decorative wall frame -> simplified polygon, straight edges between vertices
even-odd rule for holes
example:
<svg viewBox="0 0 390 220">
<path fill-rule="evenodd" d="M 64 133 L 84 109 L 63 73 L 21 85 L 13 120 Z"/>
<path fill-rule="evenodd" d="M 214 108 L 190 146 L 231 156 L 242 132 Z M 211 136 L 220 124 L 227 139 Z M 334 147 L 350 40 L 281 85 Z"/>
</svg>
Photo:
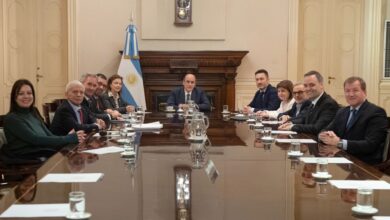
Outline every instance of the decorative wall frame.
<svg viewBox="0 0 390 220">
<path fill-rule="evenodd" d="M 174 24 L 177 26 L 188 26 L 192 25 L 192 0 L 175 0 L 175 20 Z"/>
</svg>

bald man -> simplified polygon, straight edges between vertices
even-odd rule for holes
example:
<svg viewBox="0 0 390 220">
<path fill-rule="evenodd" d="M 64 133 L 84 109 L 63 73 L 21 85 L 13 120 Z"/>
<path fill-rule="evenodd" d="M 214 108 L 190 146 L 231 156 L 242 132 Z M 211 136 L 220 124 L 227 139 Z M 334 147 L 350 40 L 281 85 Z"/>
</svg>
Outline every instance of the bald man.
<svg viewBox="0 0 390 220">
<path fill-rule="evenodd" d="M 186 104 L 188 100 L 193 100 L 198 106 L 200 111 L 210 111 L 211 106 L 209 101 L 204 91 L 199 88 L 196 87 L 196 79 L 195 75 L 189 72 L 184 76 L 183 81 L 183 86 L 181 86 L 173 90 L 170 95 L 167 101 L 167 106 L 172 106 L 177 109 L 178 108 L 186 108 L 187 104 Z"/>
</svg>

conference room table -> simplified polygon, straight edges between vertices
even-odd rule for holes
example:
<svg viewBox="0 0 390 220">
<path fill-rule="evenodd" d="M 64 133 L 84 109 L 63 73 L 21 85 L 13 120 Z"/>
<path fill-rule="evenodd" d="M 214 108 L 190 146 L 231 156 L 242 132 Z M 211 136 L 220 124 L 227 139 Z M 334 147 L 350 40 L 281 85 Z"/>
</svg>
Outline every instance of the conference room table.
<svg viewBox="0 0 390 220">
<path fill-rule="evenodd" d="M 310 174 L 316 170 L 316 164 L 305 164 L 297 158 L 288 157 L 289 144 L 272 143 L 266 146 L 246 121 L 238 121 L 223 117 L 220 113 L 209 114 L 210 124 L 207 133 L 210 142 L 202 164 L 194 168 L 194 159 L 190 153 L 192 147 L 188 139 L 184 118 L 178 114 L 154 113 L 145 115 L 145 122 L 161 121 L 163 128 L 158 131 L 137 132 L 136 157 L 130 159 L 121 157 L 120 153 L 100 154 L 100 155 L 83 152 L 88 149 L 96 149 L 109 146 L 121 146 L 115 138 L 91 136 L 86 143 L 75 146 L 69 146 L 53 156 L 23 181 L 13 186 L 0 188 L 0 214 L 13 204 L 35 204 L 68 203 L 69 191 L 84 191 L 86 196 L 86 211 L 93 215 L 90 219 L 103 220 L 111 219 L 158 220 L 167 220 L 178 219 L 177 182 L 175 177 L 180 169 L 185 170 L 190 176 L 189 202 L 186 219 L 207 220 L 249 220 L 253 219 L 278 220 L 289 219 L 304 220 L 371 219 L 371 217 L 356 215 L 350 210 L 356 203 L 356 190 L 345 189 L 341 190 L 331 185 L 326 181 L 318 181 Z M 344 153 L 340 153 L 355 163 L 351 164 L 328 164 L 328 170 L 334 180 L 382 180 L 390 182 L 390 177 Z M 104 175 L 99 181 L 90 183 L 41 183 L 37 181 L 51 173 L 103 173 Z M 390 216 L 390 190 L 374 190 L 374 206 L 380 211 L 375 215 Z M 302 144 L 301 149 L 305 157 L 321 156 L 320 144 Z M 123 125 L 116 123 L 110 128 L 114 130 Z M 41 218 L 45 219 L 65 219 L 63 218 Z"/>
</svg>

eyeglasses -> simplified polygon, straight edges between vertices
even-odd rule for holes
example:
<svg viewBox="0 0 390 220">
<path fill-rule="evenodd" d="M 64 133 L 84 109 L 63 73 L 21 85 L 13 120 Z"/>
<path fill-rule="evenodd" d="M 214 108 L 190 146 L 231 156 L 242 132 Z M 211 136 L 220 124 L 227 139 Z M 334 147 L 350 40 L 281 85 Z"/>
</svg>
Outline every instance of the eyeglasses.
<svg viewBox="0 0 390 220">
<path fill-rule="evenodd" d="M 304 93 L 304 91 L 297 91 L 292 93 L 294 94 L 292 95 L 300 95 Z"/>
</svg>

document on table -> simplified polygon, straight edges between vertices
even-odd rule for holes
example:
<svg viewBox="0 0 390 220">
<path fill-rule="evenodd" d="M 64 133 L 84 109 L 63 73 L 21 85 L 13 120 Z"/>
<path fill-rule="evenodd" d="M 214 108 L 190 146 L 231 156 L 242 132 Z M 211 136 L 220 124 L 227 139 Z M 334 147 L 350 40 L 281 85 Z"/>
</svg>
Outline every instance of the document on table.
<svg viewBox="0 0 390 220">
<path fill-rule="evenodd" d="M 136 130 L 142 130 L 157 129 L 161 129 L 163 127 L 163 123 L 162 125 L 159 121 L 156 122 L 140 124 L 133 124 L 132 127 Z"/>
<path fill-rule="evenodd" d="M 302 162 L 307 163 L 317 163 L 318 159 L 327 159 L 328 163 L 343 164 L 350 164 L 354 163 L 345 158 L 341 157 L 302 157 L 300 158 L 299 158 Z"/>
<path fill-rule="evenodd" d="M 280 124 L 283 122 L 279 121 L 262 121 L 263 124 Z"/>
<path fill-rule="evenodd" d="M 65 217 L 70 211 L 69 204 L 67 203 L 62 203 L 58 204 L 14 204 L 11 206 L 4 212 L 0 215 L 0 218 L 21 218 L 44 217 Z"/>
<path fill-rule="evenodd" d="M 105 154 L 114 153 L 123 152 L 124 150 L 123 148 L 114 146 L 107 146 L 109 147 L 97 148 L 99 149 L 86 150 L 82 152 L 97 154 L 102 155 L 100 154 Z"/>
<path fill-rule="evenodd" d="M 276 139 L 276 142 L 281 143 L 291 143 L 295 142 L 304 143 L 318 143 L 315 140 L 311 139 Z"/>
<path fill-rule="evenodd" d="M 373 220 L 390 220 L 390 216 L 373 216 Z"/>
<path fill-rule="evenodd" d="M 294 131 L 290 131 L 278 130 L 272 130 L 271 133 L 274 134 L 296 134 L 298 133 Z"/>
<path fill-rule="evenodd" d="M 65 183 L 92 182 L 96 182 L 103 178 L 104 174 L 102 173 L 50 173 L 52 174 L 48 174 L 40 180 L 38 181 L 41 182 L 50 182 Z"/>
<path fill-rule="evenodd" d="M 357 189 L 362 188 L 375 189 L 390 190 L 390 184 L 385 181 L 379 180 L 329 180 L 329 183 L 334 186 L 340 189 Z"/>
</svg>

